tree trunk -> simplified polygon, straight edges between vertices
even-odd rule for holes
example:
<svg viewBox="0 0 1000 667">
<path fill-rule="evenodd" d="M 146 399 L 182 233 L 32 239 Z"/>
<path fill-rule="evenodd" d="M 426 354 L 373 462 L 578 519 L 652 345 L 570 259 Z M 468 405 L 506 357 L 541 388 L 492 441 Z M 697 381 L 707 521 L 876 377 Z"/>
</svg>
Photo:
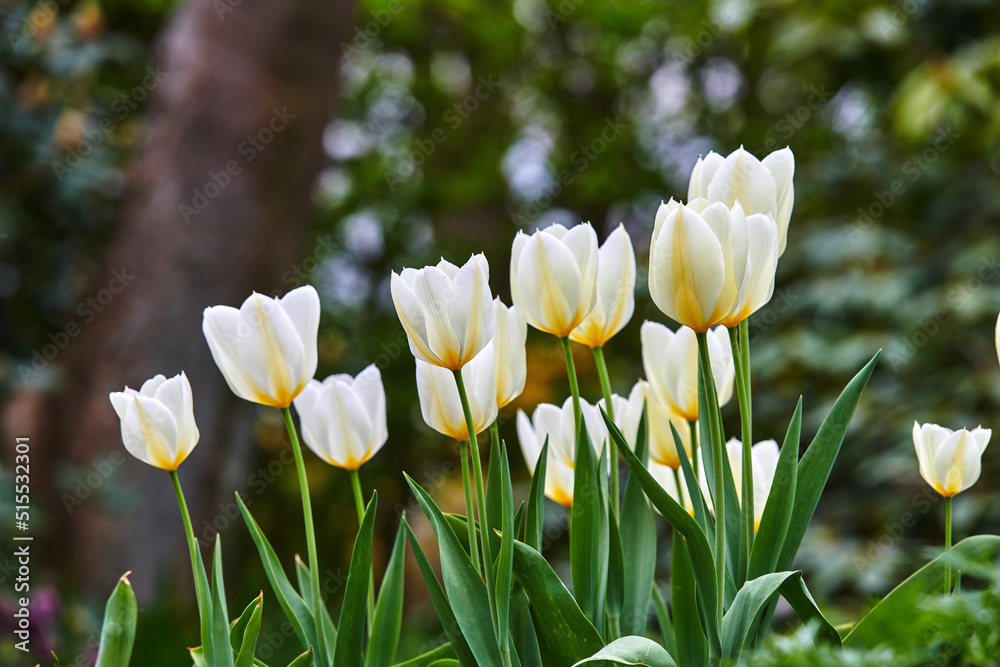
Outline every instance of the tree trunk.
<svg viewBox="0 0 1000 667">
<path fill-rule="evenodd" d="M 323 162 L 322 134 L 331 114 L 343 41 L 353 24 L 354 4 L 351 0 L 193 0 L 181 9 L 162 37 L 162 77 L 150 110 L 145 146 L 132 174 L 130 191 L 109 255 L 108 270 L 92 294 L 127 283 L 84 331 L 69 362 L 67 388 L 48 413 L 55 415 L 53 442 L 77 465 L 116 460 L 112 453 L 122 451 L 119 423 L 107 395 L 160 373 L 170 376 L 186 370 L 193 388 L 201 443 L 179 471 L 194 515 L 196 534 L 245 481 L 249 462 L 256 460 L 250 429 L 255 407 L 233 396 L 215 366 L 201 332 L 202 309 L 219 303 L 237 306 L 254 290 L 271 293 L 287 291 L 290 281 L 282 278 L 300 256 L 311 208 L 311 189 Z M 182 527 L 168 475 L 125 456 L 109 484 L 128 486 L 129 507 L 112 512 L 90 500 L 66 517 L 64 538 L 76 553 L 60 560 L 77 568 L 74 575 L 86 589 L 104 596 L 122 571 L 133 570 L 132 580 L 141 596 L 186 560 Z"/>
</svg>

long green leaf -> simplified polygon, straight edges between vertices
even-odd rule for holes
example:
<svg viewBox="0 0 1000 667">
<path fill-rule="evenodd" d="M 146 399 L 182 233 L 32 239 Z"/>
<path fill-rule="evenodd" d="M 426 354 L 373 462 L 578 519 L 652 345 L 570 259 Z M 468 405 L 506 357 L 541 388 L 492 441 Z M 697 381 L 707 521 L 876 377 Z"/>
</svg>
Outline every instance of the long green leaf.
<svg viewBox="0 0 1000 667">
<path fill-rule="evenodd" d="M 609 529 L 609 556 L 607 568 L 607 585 L 605 609 L 609 624 L 607 639 L 612 640 L 618 639 L 621 635 L 621 619 L 624 601 L 625 558 L 623 548 L 622 539 L 617 520 L 610 510 L 607 514 Z"/>
<path fill-rule="evenodd" d="M 263 594 L 261 593 L 253 604 L 253 610 L 242 632 L 242 640 L 237 655 L 235 663 L 235 667 L 252 667 L 262 619 L 262 602 Z"/>
<path fill-rule="evenodd" d="M 916 631 L 902 634 L 898 631 L 900 619 L 913 620 L 913 612 L 922 596 L 938 594 L 943 588 L 946 554 L 941 554 L 900 584 L 868 612 L 844 639 L 845 646 L 849 648 L 874 648 L 882 643 L 892 642 L 892 638 L 903 636 L 909 641 Z M 991 559 L 1000 548 L 1000 536 L 990 535 L 979 535 L 964 539 L 952 548 L 952 560 L 983 563 Z"/>
<path fill-rule="evenodd" d="M 311 614 L 313 608 L 310 572 L 306 564 L 297 553 L 295 559 L 295 569 L 298 591 Z M 326 603 L 320 606 L 322 614 L 322 628 L 325 638 L 325 645 L 332 648 L 336 645 L 337 635 L 337 629 L 330 615 Z"/>
<path fill-rule="evenodd" d="M 314 622 L 312 612 L 287 578 L 273 549 L 267 539 L 238 494 L 236 494 L 236 500 L 252 538 L 258 550 L 263 567 L 277 600 L 300 642 L 306 648 L 317 645 Z"/>
<path fill-rule="evenodd" d="M 786 536 L 793 508 L 797 483 L 797 465 L 802 413 L 802 401 L 801 396 L 787 431 L 778 460 L 773 481 L 752 549 L 748 571 L 748 579 L 755 579 L 765 574 L 773 572 Z"/>
<path fill-rule="evenodd" d="M 487 524 L 487 532 L 490 537 L 491 554 L 496 558 L 500 549 L 500 539 L 494 531 L 500 529 L 502 525 L 502 487 L 500 475 L 501 453 L 501 446 L 496 429 L 490 429 L 491 441 L 488 474 L 485 492 L 486 505 L 485 512 Z"/>
<path fill-rule="evenodd" d="M 585 425 L 581 422 L 576 449 L 573 502 L 571 509 L 570 548 L 570 560 L 574 596 L 583 612 L 599 630 L 603 627 L 609 548 L 607 505 L 602 497 L 600 476 L 603 472 L 599 468 Z"/>
<path fill-rule="evenodd" d="M 521 542 L 515 542 L 513 568 L 515 578 L 523 588 L 527 596 L 543 665 L 550 667 L 569 665 L 591 655 L 605 645 L 596 629 L 580 609 L 577 603 L 547 562 L 538 552 Z"/>
<path fill-rule="evenodd" d="M 287 667 L 311 667 L 314 657 L 314 652 L 313 647 L 310 646 L 307 650 L 292 661 Z"/>
<path fill-rule="evenodd" d="M 621 630 L 624 635 L 643 635 L 646 628 L 656 564 L 656 525 L 651 506 L 634 476 L 630 475 L 625 484 L 620 514 L 624 519 L 620 527 L 621 543 L 624 563 L 623 590 L 623 601 L 621 621 Z M 646 449 L 643 444 L 645 415 L 644 411 L 636 450 L 640 453 Z M 640 461 L 645 460 L 645 456 L 638 456 Z"/>
<path fill-rule="evenodd" d="M 211 660 L 213 667 L 229 667 L 233 665 L 233 653 L 229 640 L 229 624 L 228 611 L 225 596 L 225 588 L 223 576 L 221 546 L 221 538 L 217 533 L 213 557 L 213 570 L 211 586 L 212 592 L 212 604 L 213 610 L 211 636 L 212 640 L 210 654 L 213 656 Z"/>
<path fill-rule="evenodd" d="M 658 586 L 654 585 L 651 590 L 651 596 L 653 600 L 655 612 L 661 634 L 663 645 L 676 661 L 677 657 L 677 653 L 674 629 L 670 617 L 669 611 Z"/>
<path fill-rule="evenodd" d="M 722 657 L 737 663 L 743 649 L 764 612 L 769 602 L 781 592 L 804 621 L 816 619 L 827 636 L 839 646 L 840 638 L 838 633 L 822 614 L 804 587 L 800 571 L 789 572 L 770 573 L 749 581 L 740 589 L 731 607 L 725 614 L 722 625 Z"/>
<path fill-rule="evenodd" d="M 364 654 L 363 649 L 365 617 L 371 570 L 371 559 L 374 525 L 377 509 L 377 493 L 374 494 L 365 511 L 354 545 L 342 607 L 336 645 L 332 661 L 334 667 L 364 667 Z"/>
<path fill-rule="evenodd" d="M 135 595 L 126 573 L 120 578 L 106 604 L 97 659 L 94 667 L 128 667 L 134 642 L 137 620 L 137 605 Z"/>
<path fill-rule="evenodd" d="M 405 562 L 405 539 L 403 525 L 401 522 L 396 535 L 392 553 L 380 589 L 375 610 L 367 653 L 366 667 L 387 667 L 392 664 L 398 645 L 402 621 L 404 592 Z"/>
<path fill-rule="evenodd" d="M 444 590 L 441 585 L 418 540 L 404 518 L 402 522 L 406 531 L 408 540 L 422 575 L 430 598 L 445 632 L 448 637 L 454 653 L 464 667 L 476 667 L 476 662 L 473 654 L 463 634 Z"/>
<path fill-rule="evenodd" d="M 602 413 L 614 444 L 618 447 L 630 470 L 652 503 L 670 524 L 685 537 L 695 570 L 700 595 L 703 600 L 710 601 L 716 600 L 717 590 L 712 549 L 704 532 L 692 516 L 665 492 L 631 451 L 618 428 L 602 409 Z M 715 604 L 706 604 L 705 608 L 708 615 L 708 626 L 706 630 L 711 645 L 718 645 L 718 620 L 714 614 Z"/>
<path fill-rule="evenodd" d="M 401 663 L 397 663 L 392 667 L 427 667 L 438 660 L 452 658 L 456 657 L 451 644 L 444 644 L 433 649 L 421 655 L 405 661 Z"/>
<path fill-rule="evenodd" d="M 505 444 L 501 443 L 498 447 L 500 451 L 499 472 L 501 492 L 501 518 L 500 522 L 501 536 L 495 581 L 495 598 L 497 606 L 498 628 L 502 646 L 505 652 L 509 650 L 509 627 L 513 558 L 513 547 L 515 540 L 515 531 L 512 486 Z"/>
<path fill-rule="evenodd" d="M 532 622 L 528 599 L 523 589 L 519 583 L 515 582 L 511 597 L 510 630 L 511 640 L 522 667 L 542 667 L 541 658 L 537 639 Z"/>
<path fill-rule="evenodd" d="M 262 602 L 263 596 L 262 592 L 247 605 L 239 618 L 230 624 L 229 637 L 230 645 L 233 651 L 238 653 L 241 647 L 246 628 L 258 604 Z"/>
<path fill-rule="evenodd" d="M 475 569 L 457 537 L 440 510 L 424 489 L 407 475 L 406 480 L 426 515 L 429 519 L 438 541 L 443 578 L 449 601 L 459 625 L 480 667 L 494 666 L 499 667 L 502 663 L 496 638 L 485 583 Z"/>
<path fill-rule="evenodd" d="M 857 375 L 850 381 L 833 406 L 798 465 L 795 499 L 787 533 L 776 566 L 780 570 L 787 570 L 792 563 L 816 508 L 843 441 L 847 429 L 861 395 L 876 365 L 881 352 L 879 351 Z"/>
<path fill-rule="evenodd" d="M 527 504 L 525 535 L 525 543 L 541 553 L 544 524 L 545 490 L 545 480 L 546 474 L 549 442 L 547 435 L 533 474 Z"/>
<path fill-rule="evenodd" d="M 589 658 L 577 662 L 574 667 L 589 664 L 637 666 L 660 667 L 676 667 L 676 663 L 663 647 L 648 639 L 636 636 L 628 636 L 613 642 Z"/>
<path fill-rule="evenodd" d="M 683 665 L 706 665 L 708 658 L 708 646 L 697 599 L 696 574 L 686 545 L 681 536 L 675 533 L 671 552 L 671 604 L 673 612 L 673 630 L 677 661 Z"/>
</svg>

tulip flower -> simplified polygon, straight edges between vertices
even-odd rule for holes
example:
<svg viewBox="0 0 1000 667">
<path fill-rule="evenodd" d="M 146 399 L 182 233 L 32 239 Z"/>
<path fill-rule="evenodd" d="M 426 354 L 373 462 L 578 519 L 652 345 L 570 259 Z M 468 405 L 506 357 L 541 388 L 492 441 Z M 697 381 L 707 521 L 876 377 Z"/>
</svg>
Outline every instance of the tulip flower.
<svg viewBox="0 0 1000 667">
<path fill-rule="evenodd" d="M 525 315 L 527 322 L 536 328 L 562 338 L 568 336 L 587 316 L 595 306 L 597 295 L 597 281 L 599 252 L 596 233 L 589 223 L 582 223 L 569 229 L 557 223 L 528 235 L 518 231 L 513 243 L 510 272 L 511 291 L 514 304 Z"/>
<path fill-rule="evenodd" d="M 416 359 L 416 375 L 418 394 L 422 416 L 429 426 L 440 433 L 460 441 L 470 440 L 466 419 L 454 373 L 442 367 Z M 497 416 L 497 394 L 493 344 L 489 343 L 473 360 L 461 369 L 463 381 L 469 393 L 468 398 L 476 434 L 488 429 Z"/>
<path fill-rule="evenodd" d="M 314 453 L 329 464 L 348 470 L 355 470 L 376 454 L 387 441 L 386 400 L 380 371 L 372 364 L 354 378 L 345 374 L 331 375 L 323 381 L 312 380 L 293 402 L 300 417 L 304 441 Z"/>
<path fill-rule="evenodd" d="M 599 249 L 596 291 L 597 297 L 593 309 L 570 334 L 571 340 L 591 348 L 602 347 L 629 322 L 634 311 L 635 300 L 636 262 L 631 240 L 623 225 L 619 224 Z"/>
<path fill-rule="evenodd" d="M 139 392 L 126 386 L 124 391 L 110 393 L 110 400 L 120 420 L 123 443 L 130 454 L 149 465 L 172 472 L 187 458 L 198 442 L 199 432 L 194 418 L 192 392 L 187 376 L 183 372 L 167 380 L 163 375 L 157 375 L 143 383 Z"/>
<path fill-rule="evenodd" d="M 981 458 L 991 436 L 991 430 L 978 427 L 972 430 L 962 429 L 955 431 L 933 424 L 919 424 L 915 422 L 913 429 L 913 439 L 918 459 L 920 472 L 925 481 L 943 497 L 950 498 L 972 486 L 979 478 L 981 471 Z"/>
<path fill-rule="evenodd" d="M 773 482 L 780 451 L 777 442 L 773 440 L 766 440 L 754 444 L 751 449 L 751 458 L 753 481 L 753 494 L 754 532 L 758 529 Z M 727 441 L 727 449 L 730 467 L 732 472 L 738 499 L 742 505 L 742 463 L 743 449 L 741 441 L 734 438 Z M 707 483 L 703 488 L 707 495 Z"/>
<path fill-rule="evenodd" d="M 492 343 L 495 362 L 495 374 L 497 390 L 497 407 L 502 408 L 519 396 L 523 391 L 526 380 L 526 345 L 527 323 L 522 313 L 515 307 L 508 308 L 498 298 L 494 300 L 495 308 L 495 325 Z"/>
<path fill-rule="evenodd" d="M 478 354 L 494 336 L 494 308 L 489 286 L 489 267 L 485 256 L 473 255 L 461 268 L 442 259 L 436 266 L 429 266 L 418 270 L 407 268 L 400 274 L 392 273 L 391 293 L 399 319 L 407 335 L 411 351 L 417 360 L 454 371 L 462 368 Z"/>
<path fill-rule="evenodd" d="M 996 338 L 996 348 L 998 356 L 998 359 L 1000 359 L 1000 317 L 998 317 L 995 334 Z"/>
<path fill-rule="evenodd" d="M 660 323 L 645 321 L 640 330 L 643 364 L 647 380 L 654 395 L 675 414 L 690 422 L 698 421 L 698 347 L 695 332 L 684 326 L 675 332 Z M 708 332 L 707 336 L 719 406 L 725 405 L 732 397 L 735 375 L 735 368 L 726 328 L 720 326 Z"/>
<path fill-rule="evenodd" d="M 320 302 L 316 290 L 309 285 L 290 291 L 281 299 L 273 299 L 254 292 L 238 309 L 226 306 L 216 306 L 205 309 L 203 319 L 203 331 L 214 359 L 232 391 L 246 400 L 279 408 L 287 408 L 315 375 L 317 364 L 317 336 L 320 313 Z"/>
<path fill-rule="evenodd" d="M 571 398 L 567 398 L 561 407 L 551 404 L 538 404 L 530 420 L 523 410 L 518 410 L 516 421 L 518 437 L 524 458 L 529 471 L 533 474 L 544 443 L 548 440 L 548 451 L 545 493 L 551 499 L 567 507 L 572 505 L 576 442 L 574 412 Z M 602 418 L 595 407 L 581 401 L 584 410 L 583 415 L 591 442 L 596 452 L 600 452 L 609 437 Z"/>
<path fill-rule="evenodd" d="M 945 552 L 950 554 L 952 542 L 951 526 L 953 497 L 972 486 L 978 479 L 981 473 L 981 458 L 991 436 L 991 430 L 978 427 L 970 431 L 964 428 L 955 431 L 930 423 L 921 425 L 914 421 L 913 439 L 921 474 L 925 481 L 945 499 Z M 945 576 L 945 594 L 951 594 L 951 564 L 949 559 L 946 563 Z"/>
<path fill-rule="evenodd" d="M 640 380 L 634 385 L 627 398 L 615 394 L 611 395 L 615 423 L 624 437 L 627 444 L 634 450 L 637 441 L 639 427 L 646 398 L 644 382 Z M 597 402 L 597 407 L 611 413 L 607 408 L 605 398 Z M 591 427 L 589 422 L 587 422 L 588 431 Z"/>
<path fill-rule="evenodd" d="M 660 464 L 650 459 L 647 468 L 651 475 L 670 496 L 688 512 L 691 516 L 695 515 L 694 506 L 686 484 L 686 477 L 684 472 L 680 469 Z M 704 475 L 700 465 L 701 462 L 699 458 L 699 477 L 703 479 Z M 659 512 L 655 505 L 652 506 Z"/>
<path fill-rule="evenodd" d="M 744 217 L 742 209 L 737 204 L 732 211 L 735 225 L 744 224 L 747 230 L 746 258 L 734 258 L 734 264 L 738 272 L 742 266 L 742 273 L 737 273 L 738 295 L 734 311 L 720 322 L 724 327 L 733 328 L 770 301 L 773 294 L 778 257 L 778 229 L 772 217 L 761 214 L 755 214 Z"/>
<path fill-rule="evenodd" d="M 759 213 L 771 216 L 778 226 L 778 257 L 785 251 L 789 223 L 794 201 L 794 155 L 790 149 L 786 148 L 773 152 L 760 161 L 742 147 L 725 158 L 712 152 L 697 161 L 689 181 L 688 199 L 704 198 L 711 202 L 721 202 L 732 209 L 738 201 L 747 215 Z"/>
</svg>

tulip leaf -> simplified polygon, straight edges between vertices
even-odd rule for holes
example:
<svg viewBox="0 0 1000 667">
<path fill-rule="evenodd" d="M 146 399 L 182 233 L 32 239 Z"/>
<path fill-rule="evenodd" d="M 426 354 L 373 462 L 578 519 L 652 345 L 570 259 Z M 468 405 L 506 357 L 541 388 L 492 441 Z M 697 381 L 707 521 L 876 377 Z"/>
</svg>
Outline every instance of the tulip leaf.
<svg viewBox="0 0 1000 667">
<path fill-rule="evenodd" d="M 542 667 L 538 644 L 531 618 L 528 599 L 523 589 L 519 583 L 515 581 L 511 596 L 510 627 L 511 641 L 522 667 Z"/>
<path fill-rule="evenodd" d="M 705 533 L 692 516 L 667 494 L 631 451 L 618 428 L 602 409 L 602 414 L 608 427 L 611 438 L 621 453 L 632 474 L 652 503 L 670 524 L 685 537 L 695 570 L 700 595 L 704 601 L 714 601 L 717 597 L 717 586 L 713 553 Z M 718 639 L 717 624 L 719 620 L 715 618 L 715 604 L 705 604 L 704 608 L 709 615 L 707 631 L 711 643 L 717 645 Z"/>
<path fill-rule="evenodd" d="M 498 447 L 500 451 L 500 460 L 498 465 L 501 493 L 501 518 L 500 522 L 501 536 L 495 581 L 495 598 L 497 607 L 498 631 L 501 641 L 501 648 L 506 652 L 509 648 L 509 627 L 513 558 L 513 547 L 515 540 L 515 534 L 513 510 L 513 493 L 505 444 L 500 443 Z"/>
<path fill-rule="evenodd" d="M 798 465 L 795 499 L 788 529 L 776 566 L 780 571 L 790 567 L 814 513 L 843 441 L 852 416 L 880 355 L 880 350 L 857 375 L 851 380 L 836 401 Z"/>
<path fill-rule="evenodd" d="M 476 667 L 476 662 L 472 652 L 462 632 L 445 592 L 440 583 L 419 542 L 404 518 L 402 522 L 410 545 L 425 583 L 429 596 L 445 632 L 449 639 L 453 652 L 464 667 Z"/>
<path fill-rule="evenodd" d="M 575 663 L 574 667 L 591 664 L 660 667 L 676 667 L 676 663 L 664 648 L 652 640 L 637 636 L 627 636 L 613 642 L 590 657 Z"/>
<path fill-rule="evenodd" d="M 100 643 L 95 667 L 128 667 L 134 642 L 137 620 L 137 604 L 133 589 L 127 577 L 128 572 L 119 579 L 106 604 L 100 639 Z"/>
<path fill-rule="evenodd" d="M 364 513 L 354 545 L 341 611 L 339 629 L 332 662 L 333 667 L 364 667 L 364 654 L 363 647 L 366 609 L 371 573 L 371 557 L 375 517 L 377 509 L 377 493 L 374 493 Z"/>
<path fill-rule="evenodd" d="M 776 597 L 779 593 L 785 597 L 803 621 L 818 620 L 821 629 L 837 646 L 841 644 L 839 633 L 826 619 L 805 587 L 800 571 L 771 573 L 746 582 L 737 594 L 731 606 L 723 618 L 721 643 L 723 659 L 737 663 L 741 653 L 772 599 Z"/>
<path fill-rule="evenodd" d="M 617 520 L 612 512 L 608 512 L 609 538 L 609 556 L 607 570 L 606 611 L 608 622 L 607 639 L 613 640 L 621 637 L 621 618 L 624 605 L 624 585 L 625 569 L 622 539 Z"/>
<path fill-rule="evenodd" d="M 685 485 L 694 510 L 694 516 L 697 522 L 702 528 L 714 551 L 714 533 L 715 527 L 710 515 L 706 501 L 698 481 L 694 474 L 690 459 L 686 456 L 679 456 L 680 468 L 683 473 L 682 480 Z M 675 445 L 678 452 L 684 451 L 683 442 L 672 422 L 670 426 Z M 683 498 L 682 491 L 678 489 L 679 496 Z"/>
<path fill-rule="evenodd" d="M 225 598 L 225 588 L 223 576 L 221 548 L 221 538 L 217 533 L 213 557 L 213 569 L 211 586 L 212 592 L 212 617 L 210 653 L 213 667 L 227 667 L 233 665 L 233 653 L 229 641 L 229 626 L 228 611 Z"/>
<path fill-rule="evenodd" d="M 901 583 L 867 613 L 844 639 L 845 646 L 849 648 L 874 648 L 881 644 L 892 641 L 892 637 L 904 637 L 908 641 L 918 634 L 918 629 L 914 627 L 902 636 L 898 631 L 900 620 L 904 618 L 913 621 L 913 611 L 923 595 L 938 595 L 944 586 L 944 573 L 948 555 L 943 553 Z M 951 557 L 953 561 L 964 561 L 979 564 L 989 561 L 1000 548 L 1000 536 L 990 535 L 979 535 L 966 538 L 953 547 Z M 962 571 L 969 571 L 968 567 L 963 567 Z"/>
<path fill-rule="evenodd" d="M 653 600 L 655 613 L 660 630 L 663 645 L 672 656 L 677 660 L 677 652 L 675 644 L 675 635 L 668 608 L 658 587 L 654 585 L 651 589 L 651 595 Z"/>
<path fill-rule="evenodd" d="M 596 628 L 603 628 L 609 552 L 607 505 L 601 491 L 600 468 L 584 424 L 582 420 L 576 446 L 573 504 L 570 510 L 572 518 L 569 539 L 573 594 L 583 612 Z"/>
<path fill-rule="evenodd" d="M 754 579 L 774 571 L 787 531 L 793 508 L 797 483 L 797 466 L 802 414 L 802 401 L 800 397 L 785 437 L 777 462 L 773 481 L 752 548 L 747 575 L 748 579 Z"/>
<path fill-rule="evenodd" d="M 258 603 L 262 601 L 263 592 L 261 592 L 258 597 L 254 598 L 247 606 L 241 614 L 239 618 L 230 623 L 229 638 L 231 648 L 235 652 L 239 652 L 247 625 L 255 610 Z"/>
<path fill-rule="evenodd" d="M 302 598 L 310 612 L 314 609 L 312 599 L 312 593 L 310 573 L 308 566 L 297 553 L 295 559 L 295 570 L 298 589 Z M 320 608 L 322 613 L 322 624 L 325 641 L 325 645 L 332 648 L 336 644 L 337 634 L 336 626 L 333 622 L 328 610 L 326 604 L 322 604 Z"/>
<path fill-rule="evenodd" d="M 555 667 L 572 664 L 591 655 L 605 645 L 593 624 L 583 613 L 577 603 L 545 559 L 536 551 L 522 542 L 514 542 L 513 570 L 515 578 L 519 582 L 527 596 L 542 663 L 547 667 Z"/>
<path fill-rule="evenodd" d="M 304 600 L 296 591 L 286 576 L 272 547 L 237 492 L 236 500 L 252 538 L 257 548 L 267 577 L 280 606 L 302 645 L 308 647 L 317 646 L 315 627 L 312 613 Z"/>
<path fill-rule="evenodd" d="M 705 665 L 708 661 L 708 646 L 701 620 L 697 596 L 696 575 L 688 549 L 682 537 L 675 532 L 672 546 L 670 578 L 671 604 L 673 612 L 673 632 L 677 661 L 682 665 Z"/>
<path fill-rule="evenodd" d="M 652 509 L 635 476 L 630 475 L 625 484 L 620 514 L 624 519 L 619 528 L 624 566 L 623 581 L 623 600 L 621 622 L 621 630 L 624 635 L 644 635 L 649 613 L 651 591 L 655 574 L 657 533 Z M 646 415 L 644 410 L 640 423 L 636 449 L 639 461 L 646 461 Z"/>
<path fill-rule="evenodd" d="M 485 511 L 485 519 L 487 523 L 487 533 L 490 537 L 490 551 L 495 557 L 499 554 L 500 539 L 493 529 L 499 530 L 502 524 L 502 486 L 500 474 L 501 454 L 501 446 L 496 428 L 490 428 L 491 441 L 485 493 L 486 506 Z"/>
<path fill-rule="evenodd" d="M 401 663 L 397 663 L 392 667 L 427 667 L 437 661 L 449 658 L 456 658 L 455 653 L 450 643 L 446 643 L 431 650 L 419 656 L 412 658 Z"/>
<path fill-rule="evenodd" d="M 262 600 L 263 596 L 262 593 L 251 604 L 253 608 L 252 612 L 242 630 L 242 641 L 238 649 L 235 667 L 252 667 L 262 619 Z M 239 621 L 234 627 L 239 624 Z"/>
<path fill-rule="evenodd" d="M 407 475 L 406 480 L 431 523 L 438 542 L 445 588 L 456 619 L 480 667 L 500 666 L 502 663 L 494 630 L 486 586 L 481 576 L 477 573 L 457 536 L 440 510 L 424 489 Z"/>
<path fill-rule="evenodd" d="M 393 548 L 379 592 L 375 608 L 367 651 L 366 667 L 388 667 L 392 664 L 398 645 L 402 621 L 404 593 L 405 563 L 405 538 L 402 522 L 397 530 Z"/>
<path fill-rule="evenodd" d="M 311 667 L 314 659 L 314 653 L 313 648 L 311 645 L 306 651 L 294 659 L 287 667 Z"/>
<path fill-rule="evenodd" d="M 549 443 L 547 435 L 533 473 L 527 506 L 526 516 L 525 543 L 537 551 L 542 552 L 542 539 L 544 526 L 545 484 Z"/>
<path fill-rule="evenodd" d="M 460 663 L 456 660 L 452 659 L 440 659 L 442 660 L 437 660 L 429 664 L 428 667 L 460 667 Z"/>
</svg>

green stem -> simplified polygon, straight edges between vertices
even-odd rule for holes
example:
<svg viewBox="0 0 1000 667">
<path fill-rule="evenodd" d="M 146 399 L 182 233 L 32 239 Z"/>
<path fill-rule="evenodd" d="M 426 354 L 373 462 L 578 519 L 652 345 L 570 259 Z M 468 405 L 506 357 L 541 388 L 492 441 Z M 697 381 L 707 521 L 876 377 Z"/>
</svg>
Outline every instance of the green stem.
<svg viewBox="0 0 1000 667">
<path fill-rule="evenodd" d="M 738 329 L 730 327 L 729 333 L 736 377 L 735 381 L 740 411 L 742 432 L 741 513 L 742 524 L 741 529 L 741 565 L 748 563 L 754 538 L 754 505 L 752 459 L 751 450 L 752 444 L 749 383 L 747 379 L 748 368 L 745 364 Z M 742 576 L 737 578 L 737 585 L 741 583 Z"/>
<path fill-rule="evenodd" d="M 613 423 L 615 418 L 609 375 L 602 347 L 598 346 L 592 349 L 605 403 L 606 411 Z M 614 515 L 617 519 L 619 515 L 619 456 L 615 447 L 609 446 L 609 457 L 611 465 L 610 480 L 610 489 L 611 507 Z M 636 443 L 629 443 L 634 447 Z"/>
<path fill-rule="evenodd" d="M 181 512 L 188 544 L 200 616 L 203 616 L 202 612 L 210 602 L 208 596 L 209 592 L 204 589 L 204 583 L 199 576 L 198 562 L 199 548 L 196 538 L 195 538 L 188 508 L 176 470 L 169 471 Z M 206 634 L 209 630 L 211 618 L 201 618 L 202 641 L 204 647 L 208 638 Z"/>
<path fill-rule="evenodd" d="M 706 332 L 697 332 L 700 368 L 707 398 L 705 407 L 708 412 L 708 420 L 714 464 L 715 498 L 716 526 L 715 535 L 716 539 L 715 560 L 718 597 L 716 601 L 717 607 L 717 619 L 723 619 L 724 604 L 726 556 L 726 511 L 723 462 L 723 449 L 719 409 Z"/>
<path fill-rule="evenodd" d="M 350 472 L 354 498 L 359 522 L 359 530 L 364 518 L 365 508 L 361 486 L 360 477 L 358 469 L 352 469 Z M 369 632 L 373 626 L 374 614 L 374 574 L 370 569 L 369 585 L 369 589 L 367 597 L 367 616 Z"/>
<path fill-rule="evenodd" d="M 678 498 L 677 500 L 679 505 L 686 510 L 687 508 L 683 500 L 684 492 L 684 488 L 680 468 L 676 468 L 672 470 L 677 487 L 678 491 Z"/>
<path fill-rule="evenodd" d="M 695 482 L 699 482 L 698 451 L 699 442 L 698 431 L 698 421 L 688 421 L 689 430 L 689 434 L 691 445 L 691 464 Z M 682 452 L 677 454 L 679 455 L 686 454 Z"/>
<path fill-rule="evenodd" d="M 283 407 L 281 411 L 292 447 L 299 482 L 304 518 L 310 573 L 313 604 L 313 616 L 315 620 L 315 631 L 318 645 L 317 652 L 321 662 L 326 660 L 327 652 L 322 624 L 323 601 L 320 592 L 320 576 L 310 495 L 304 462 L 299 439 L 292 418 L 290 407 Z"/>
<path fill-rule="evenodd" d="M 486 577 L 486 585 L 494 631 L 502 653 L 507 644 L 505 636 L 500 636 L 496 599 L 495 582 L 492 575 L 493 565 L 486 506 L 485 492 L 477 435 L 465 385 L 461 370 L 455 370 L 454 374 L 465 417 L 469 438 L 469 445 L 471 450 L 477 503 L 477 514 L 476 518 L 479 522 L 479 545 L 482 550 L 483 573 Z M 474 543 L 469 546 L 475 550 Z"/>
<path fill-rule="evenodd" d="M 474 513 L 469 457 L 469 441 L 460 441 L 460 456 L 465 500 L 470 557 L 477 573 L 482 573 L 479 550 L 477 546 L 476 527 L 473 519 Z"/>
<path fill-rule="evenodd" d="M 949 596 L 951 589 L 951 567 L 952 533 L 952 498 L 948 496 L 945 500 L 945 552 L 946 556 L 945 579 L 945 594 Z"/>
<path fill-rule="evenodd" d="M 560 338 L 562 345 L 573 402 L 575 425 L 575 437 L 579 438 L 580 431 L 581 427 L 582 413 L 580 405 L 580 395 L 576 371 L 571 349 L 569 336 Z"/>
</svg>

